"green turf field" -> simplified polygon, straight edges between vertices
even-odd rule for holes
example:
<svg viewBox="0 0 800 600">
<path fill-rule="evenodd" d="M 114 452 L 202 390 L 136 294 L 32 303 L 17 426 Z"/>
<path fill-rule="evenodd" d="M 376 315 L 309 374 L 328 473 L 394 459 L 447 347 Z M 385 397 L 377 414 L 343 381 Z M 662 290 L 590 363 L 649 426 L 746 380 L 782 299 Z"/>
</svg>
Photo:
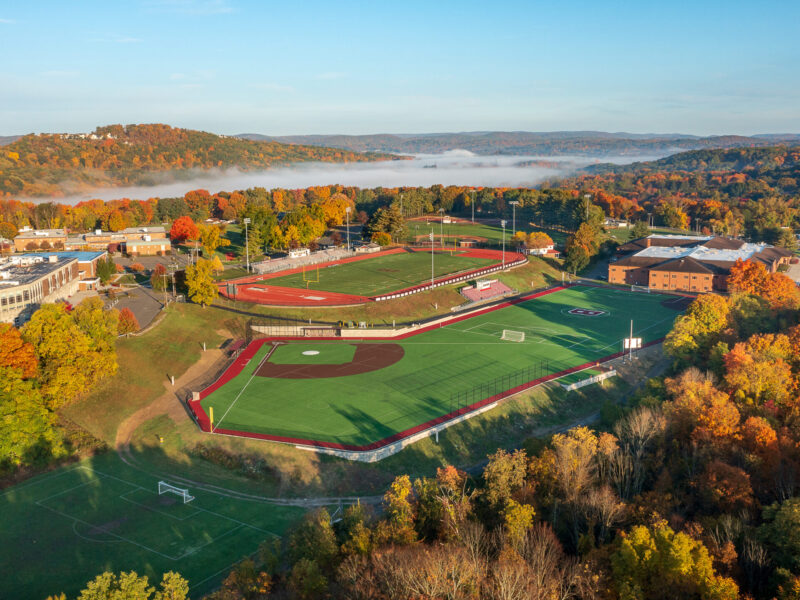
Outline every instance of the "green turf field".
<svg viewBox="0 0 800 600">
<path fill-rule="evenodd" d="M 316 279 L 319 273 L 319 282 L 309 283 L 308 289 L 351 294 L 365 296 L 373 296 L 392 292 L 429 281 L 431 276 L 431 253 L 422 251 L 391 254 L 318 269 L 309 268 L 305 274 L 300 273 L 263 280 L 265 284 L 294 288 L 307 288 L 305 279 Z M 467 257 L 457 251 L 452 254 L 448 252 L 434 252 L 434 277 L 439 277 L 453 273 L 479 268 L 499 261 L 488 259 Z"/>
<path fill-rule="evenodd" d="M 256 369 L 272 347 L 266 343 L 240 374 L 201 402 L 206 411 L 213 405 L 218 427 L 298 438 L 358 445 L 376 441 L 425 422 L 453 410 L 452 395 L 467 392 L 485 383 L 547 361 L 548 372 L 556 372 L 618 352 L 633 320 L 635 333 L 647 342 L 664 337 L 678 312 L 661 304 L 673 297 L 593 287 L 574 287 L 397 341 L 406 353 L 400 361 L 381 370 L 343 377 L 296 380 L 253 376 Z M 503 329 L 525 332 L 524 343 L 501 340 Z M 280 348 L 281 352 L 315 347 L 313 342 L 296 341 Z M 599 316 L 568 314 L 573 307 L 603 311 Z"/>
<path fill-rule="evenodd" d="M 163 573 L 170 570 L 178 571 L 190 581 L 190 597 L 198 597 L 216 587 L 234 562 L 255 551 L 261 542 L 284 533 L 286 526 L 302 515 L 301 509 L 241 500 L 188 487 L 196 499 L 186 505 L 177 495 L 156 493 L 159 478 L 147 475 L 122 463 L 114 452 L 31 479 L 0 494 L 0 554 L 3 576 L 0 580 L 0 598 L 43 598 L 63 591 L 73 598 L 87 581 L 105 570 L 134 570 L 149 577 L 152 584 L 160 581 Z"/>
<path fill-rule="evenodd" d="M 461 237 L 476 236 L 486 238 L 486 245 L 496 248 L 502 247 L 503 231 L 502 226 L 479 223 L 460 223 L 444 224 L 441 228 L 437 222 L 433 226 L 433 232 L 438 242 L 442 234 L 448 244 L 452 245 L 454 237 Z M 532 226 L 517 218 L 517 230 L 529 233 L 533 231 L 544 231 L 553 239 L 556 244 L 562 245 L 566 242 L 567 234 L 560 231 Z M 409 221 L 406 225 L 407 240 L 412 243 L 418 236 L 430 233 L 432 227 L 423 221 Z M 505 232 L 506 249 L 511 248 L 513 232 L 509 219 Z"/>
</svg>

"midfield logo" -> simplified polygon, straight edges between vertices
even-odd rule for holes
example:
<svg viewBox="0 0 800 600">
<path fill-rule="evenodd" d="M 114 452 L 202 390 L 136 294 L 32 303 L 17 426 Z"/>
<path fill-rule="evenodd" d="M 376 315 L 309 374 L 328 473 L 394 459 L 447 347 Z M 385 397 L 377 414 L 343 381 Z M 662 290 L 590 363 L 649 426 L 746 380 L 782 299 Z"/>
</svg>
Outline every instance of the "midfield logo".
<svg viewBox="0 0 800 600">
<path fill-rule="evenodd" d="M 599 310 L 595 310 L 580 308 L 574 308 L 568 311 L 569 314 L 587 316 L 598 316 L 606 313 L 605 311 Z"/>
</svg>

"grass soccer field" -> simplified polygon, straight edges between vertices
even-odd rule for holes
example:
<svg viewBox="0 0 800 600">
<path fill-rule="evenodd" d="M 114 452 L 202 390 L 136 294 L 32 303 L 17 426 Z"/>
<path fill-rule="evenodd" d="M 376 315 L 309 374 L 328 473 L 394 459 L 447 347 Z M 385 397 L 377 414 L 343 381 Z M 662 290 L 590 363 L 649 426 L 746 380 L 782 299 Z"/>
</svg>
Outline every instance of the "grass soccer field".
<svg viewBox="0 0 800 600">
<path fill-rule="evenodd" d="M 392 292 L 417 285 L 429 281 L 431 276 L 431 257 L 430 252 L 419 251 L 390 254 L 353 262 L 339 264 L 318 269 L 309 267 L 306 272 L 265 279 L 261 282 L 273 286 L 307 289 L 307 279 L 313 281 L 308 284 L 308 289 L 357 295 L 368 297 Z M 500 262 L 490 258 L 479 258 L 468 256 L 467 252 L 434 252 L 434 276 L 438 278 L 452 273 L 474 269 Z"/>
<path fill-rule="evenodd" d="M 158 479 L 122 464 L 114 452 L 31 479 L 0 494 L 0 548 L 3 576 L 0 580 L 0 598 L 42 598 L 63 591 L 73 598 L 87 581 L 103 571 L 134 570 L 149 577 L 155 585 L 168 570 L 178 571 L 190 581 L 190 597 L 198 597 L 216 586 L 232 564 L 256 550 L 261 542 L 283 534 L 286 526 L 302 515 L 302 510 L 243 500 L 188 487 L 195 499 L 187 504 L 178 496 L 170 494 L 158 495 Z"/>
<path fill-rule="evenodd" d="M 634 322 L 634 333 L 646 343 L 664 338 L 678 312 L 674 297 L 578 285 L 397 340 L 292 341 L 276 346 L 265 342 L 239 374 L 204 397 L 201 404 L 206 413 L 213 407 L 216 430 L 238 431 L 349 446 L 361 446 L 374 443 L 452 412 L 455 394 L 481 401 L 472 390 L 486 383 L 535 366 L 540 376 L 555 373 L 612 355 L 621 349 L 621 342 L 629 333 L 631 318 Z M 313 357 L 320 370 L 316 378 L 309 364 L 271 364 L 272 359 L 286 361 L 287 351 L 299 355 L 307 348 L 319 351 Z M 371 361 L 366 372 L 352 374 L 354 364 L 341 364 L 341 347 L 357 345 L 357 355 Z M 518 342 L 501 339 L 505 329 L 524 333 L 524 341 Z M 277 373 L 281 376 L 261 376 L 256 371 Z"/>
</svg>

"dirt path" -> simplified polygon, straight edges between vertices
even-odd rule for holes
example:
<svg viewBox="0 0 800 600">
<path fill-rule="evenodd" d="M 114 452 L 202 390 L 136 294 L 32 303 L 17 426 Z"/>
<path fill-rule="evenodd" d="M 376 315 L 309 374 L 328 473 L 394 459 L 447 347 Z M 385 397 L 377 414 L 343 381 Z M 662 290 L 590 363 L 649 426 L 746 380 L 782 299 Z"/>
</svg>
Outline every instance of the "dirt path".
<svg viewBox="0 0 800 600">
<path fill-rule="evenodd" d="M 155 417 L 165 414 L 171 418 L 177 425 L 189 418 L 176 393 L 180 389 L 209 370 L 212 365 L 222 357 L 222 351 L 218 349 L 210 349 L 203 353 L 200 360 L 189 368 L 184 374 L 175 380 L 174 387 L 165 381 L 164 388 L 164 393 L 151 403 L 132 414 L 119 425 L 115 440 L 115 446 L 119 450 L 130 445 L 131 438 L 138 427 Z"/>
</svg>

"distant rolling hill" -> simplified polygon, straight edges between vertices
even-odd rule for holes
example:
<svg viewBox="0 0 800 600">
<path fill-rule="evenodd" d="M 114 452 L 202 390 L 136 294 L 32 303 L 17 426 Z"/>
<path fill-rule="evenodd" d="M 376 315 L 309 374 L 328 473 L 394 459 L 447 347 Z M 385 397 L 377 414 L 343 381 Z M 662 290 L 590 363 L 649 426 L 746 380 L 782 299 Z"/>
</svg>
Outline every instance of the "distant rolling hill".
<svg viewBox="0 0 800 600">
<path fill-rule="evenodd" d="M 701 137 L 683 134 L 648 134 L 612 133 L 592 131 L 536 132 L 491 132 L 413 134 L 335 135 L 271 136 L 249 133 L 236 136 L 244 139 L 332 147 L 362 152 L 419 153 L 440 153 L 451 150 L 460 149 L 483 155 L 570 155 L 596 157 L 619 155 L 665 154 L 694 149 L 767 146 L 779 143 L 800 143 L 800 134 L 769 134 L 758 136 L 719 136 Z"/>
<path fill-rule="evenodd" d="M 390 154 L 374 152 L 362 152 L 311 145 L 286 144 L 275 141 L 254 141 L 199 131 L 175 128 L 160 124 L 142 125 L 113 125 L 97 128 L 92 134 L 54 134 L 26 135 L 5 144 L 0 152 L 0 197 L 55 197 L 99 187 L 147 185 L 181 179 L 185 180 L 213 169 L 230 169 L 253 170 L 306 161 L 337 162 L 358 162 L 400 158 Z"/>
</svg>

